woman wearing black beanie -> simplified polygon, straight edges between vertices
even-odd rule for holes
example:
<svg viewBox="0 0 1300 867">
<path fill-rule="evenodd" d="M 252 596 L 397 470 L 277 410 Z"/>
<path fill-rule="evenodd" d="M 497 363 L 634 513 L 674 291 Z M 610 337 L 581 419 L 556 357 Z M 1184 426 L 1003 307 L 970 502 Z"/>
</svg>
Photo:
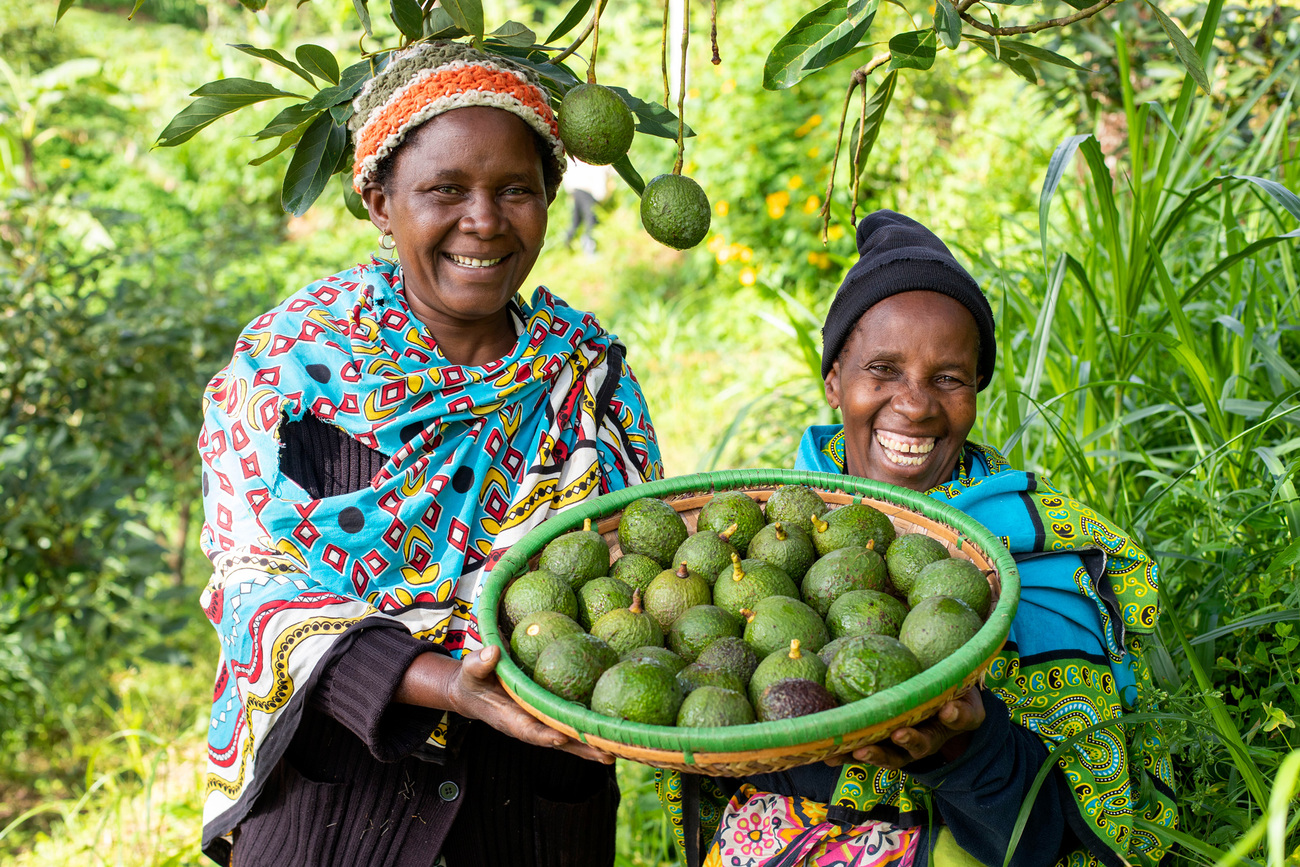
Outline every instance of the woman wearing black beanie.
<svg viewBox="0 0 1300 867">
<path fill-rule="evenodd" d="M 981 685 L 943 706 L 935 716 L 855 753 L 839 768 L 818 764 L 746 778 L 729 799 L 700 807 L 707 865 L 897 865 L 1003 865 L 1021 807 L 1040 768 L 1062 740 L 1091 726 L 1100 726 L 1090 738 L 1062 752 L 1038 794 L 1010 861 L 1011 865 L 1155 865 L 1171 842 L 1163 832 L 1177 821 L 1168 755 L 1156 726 L 1113 723 L 1137 708 L 1138 684 L 1150 681 L 1143 651 L 1154 629 L 1157 612 L 1157 565 L 1118 528 L 1032 473 L 1012 468 L 998 451 L 966 440 L 977 416 L 977 394 L 992 378 L 997 349 L 991 307 L 978 285 L 938 237 L 914 220 L 890 211 L 877 211 L 857 226 L 860 259 L 849 271 L 832 302 L 824 328 L 823 372 L 828 403 L 842 413 L 843 425 L 812 426 L 801 442 L 796 468 L 859 476 L 924 492 L 973 516 L 1005 542 L 1018 563 L 1022 599 L 1006 645 Z M 674 777 L 666 775 L 660 789 L 675 819 L 672 801 Z"/>
</svg>

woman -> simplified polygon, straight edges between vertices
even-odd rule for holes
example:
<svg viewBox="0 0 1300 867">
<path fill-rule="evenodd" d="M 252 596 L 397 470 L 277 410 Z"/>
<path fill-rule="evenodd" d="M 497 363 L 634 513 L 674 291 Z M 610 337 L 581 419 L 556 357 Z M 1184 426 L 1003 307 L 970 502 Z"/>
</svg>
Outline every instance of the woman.
<svg viewBox="0 0 1300 867">
<path fill-rule="evenodd" d="M 859 260 L 846 275 L 826 319 L 822 370 L 828 404 L 842 413 L 843 425 L 811 427 L 802 440 L 795 467 L 872 479 L 927 493 L 971 515 L 1004 539 L 1019 564 L 1023 596 L 1006 645 L 980 687 L 944 705 L 934 717 L 853 753 L 853 762 L 837 767 L 814 765 L 745 779 L 728 799 L 722 787 L 704 782 L 701 818 L 709 845 L 706 865 L 894 865 L 1003 864 L 1022 802 L 1051 749 L 1071 735 L 1134 710 L 1139 684 L 1149 677 L 1141 652 L 1156 618 L 1156 566 L 1120 531 L 1032 474 L 1012 469 L 997 451 L 967 441 L 977 413 L 977 395 L 993 374 L 996 346 L 991 308 L 978 286 L 935 235 L 908 217 L 879 210 L 858 225 Z M 1156 863 L 1170 842 L 1151 830 L 1174 825 L 1169 762 L 1153 726 L 1100 728 L 1061 755 L 1040 793 L 1010 863 L 1015 865 Z M 681 819 L 682 778 L 664 774 L 659 789 L 671 816 Z"/>
<path fill-rule="evenodd" d="M 203 542 L 216 570 L 202 600 L 223 647 L 210 725 L 203 850 L 218 863 L 285 865 L 584 864 L 612 862 L 617 791 L 608 758 L 541 725 L 515 706 L 495 679 L 496 648 L 480 649 L 474 605 L 484 577 L 505 549 L 543 519 L 587 497 L 662 475 L 656 439 L 622 346 L 595 321 L 539 287 L 526 302 L 519 295 L 543 242 L 565 158 L 545 92 L 528 70 L 460 45 L 435 42 L 399 52 L 354 100 L 355 184 L 395 261 L 375 260 L 311 284 L 247 326 L 227 367 L 209 384 L 201 441 L 206 521 Z"/>
</svg>

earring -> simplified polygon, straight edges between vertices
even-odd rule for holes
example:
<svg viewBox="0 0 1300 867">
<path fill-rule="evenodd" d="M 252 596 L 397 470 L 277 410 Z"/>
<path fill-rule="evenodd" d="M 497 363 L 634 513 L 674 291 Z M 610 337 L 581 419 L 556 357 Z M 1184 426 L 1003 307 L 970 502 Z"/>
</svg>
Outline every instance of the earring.
<svg viewBox="0 0 1300 867">
<path fill-rule="evenodd" d="M 391 231 L 385 231 L 380 234 L 378 241 L 378 246 L 384 250 L 392 250 L 396 248 L 396 243 L 392 236 Z M 389 243 L 384 243 L 386 238 Z"/>
</svg>

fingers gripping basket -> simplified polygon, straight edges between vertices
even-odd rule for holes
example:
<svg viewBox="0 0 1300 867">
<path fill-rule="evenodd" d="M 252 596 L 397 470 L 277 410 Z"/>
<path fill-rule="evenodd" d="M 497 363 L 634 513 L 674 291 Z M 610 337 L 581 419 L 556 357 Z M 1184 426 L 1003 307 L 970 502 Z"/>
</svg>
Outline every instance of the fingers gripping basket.
<svg viewBox="0 0 1300 867">
<path fill-rule="evenodd" d="M 514 546 L 492 570 L 478 604 L 482 641 L 502 648 L 502 658 L 497 670 L 504 687 L 525 710 L 550 727 L 614 755 L 661 768 L 712 775 L 738 776 L 782 770 L 840 755 L 882 739 L 898 727 L 913 724 L 933 714 L 946 700 L 979 680 L 1005 642 L 1019 597 L 1019 578 L 1009 552 L 986 528 L 951 506 L 912 491 L 872 481 L 822 473 L 755 469 L 696 474 L 643 485 L 599 497 L 540 525 Z M 848 705 L 800 718 L 720 728 L 679 728 L 641 724 L 603 716 L 550 693 L 533 682 L 510 660 L 508 638 L 500 633 L 498 614 L 505 588 L 528 568 L 549 541 L 580 526 L 587 517 L 605 538 L 615 558 L 620 554 L 616 530 L 623 507 L 642 496 L 663 499 L 679 513 L 693 534 L 700 509 L 718 492 L 738 489 L 762 503 L 783 484 L 804 484 L 816 489 L 830 508 L 861 501 L 889 515 L 899 533 L 922 532 L 943 542 L 953 556 L 969 559 L 988 574 L 995 606 L 980 631 L 957 652 L 904 683 Z"/>
</svg>

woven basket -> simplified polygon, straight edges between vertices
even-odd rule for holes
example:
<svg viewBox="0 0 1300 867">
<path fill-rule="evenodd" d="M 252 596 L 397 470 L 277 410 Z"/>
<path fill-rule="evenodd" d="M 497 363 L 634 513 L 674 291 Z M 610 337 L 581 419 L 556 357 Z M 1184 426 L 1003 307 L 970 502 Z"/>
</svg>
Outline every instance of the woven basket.
<svg viewBox="0 0 1300 867">
<path fill-rule="evenodd" d="M 782 770 L 841 755 L 887 737 L 895 728 L 911 725 L 933 714 L 942 704 L 978 680 L 1004 645 L 1019 598 L 1019 579 L 1011 555 L 987 529 L 963 513 L 935 499 L 891 485 L 851 477 L 801 471 L 756 469 L 705 473 L 659 481 L 598 497 L 538 526 L 513 547 L 491 571 L 478 605 L 482 641 L 503 648 L 497 672 L 506 690 L 529 713 L 553 729 L 619 757 L 662 768 L 718 776 L 740 776 Z M 525 572 L 550 540 L 581 526 L 587 517 L 604 536 L 616 558 L 620 553 L 616 532 L 622 508 L 640 497 L 662 498 L 680 514 L 693 533 L 699 511 L 718 491 L 739 490 L 763 503 L 779 485 L 802 484 L 815 488 L 831 508 L 862 501 L 889 515 L 899 533 L 924 533 L 942 541 L 954 556 L 969 559 L 988 573 L 995 604 L 980 632 L 954 654 L 902 684 L 850 704 L 800 718 L 730 727 L 682 728 L 649 725 L 606 717 L 547 692 L 522 672 L 510 659 L 508 639 L 500 633 L 498 609 L 507 585 Z"/>
</svg>

